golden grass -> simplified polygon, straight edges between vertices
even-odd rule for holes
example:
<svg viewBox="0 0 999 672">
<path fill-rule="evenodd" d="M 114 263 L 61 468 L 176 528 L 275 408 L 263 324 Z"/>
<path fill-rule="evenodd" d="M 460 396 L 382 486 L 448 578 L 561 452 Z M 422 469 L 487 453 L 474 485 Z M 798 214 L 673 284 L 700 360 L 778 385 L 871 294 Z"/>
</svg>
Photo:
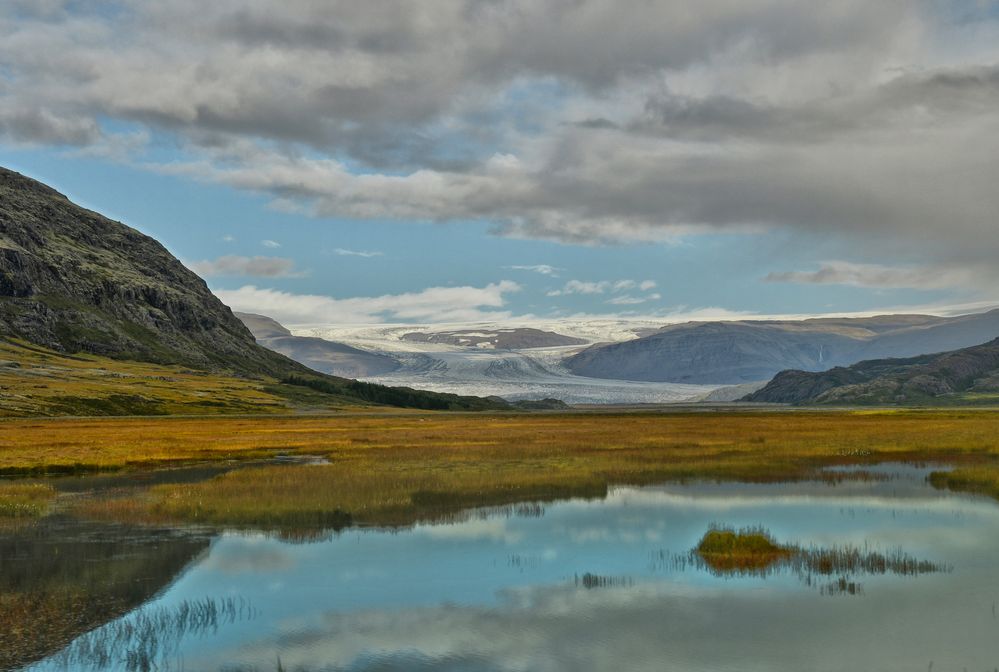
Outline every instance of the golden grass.
<svg viewBox="0 0 999 672">
<path fill-rule="evenodd" d="M 86 354 L 66 355 L 21 341 L 0 339 L 0 417 L 123 415 L 229 414 L 238 413 L 285 413 L 294 408 L 287 397 L 276 392 L 282 390 L 320 406 L 329 407 L 334 399 L 303 390 L 289 390 L 270 379 L 253 380 L 191 370 L 183 367 L 117 360 Z"/>
<path fill-rule="evenodd" d="M 255 459 L 281 453 L 322 456 L 331 462 L 325 466 L 278 466 L 240 469 L 199 484 L 157 486 L 137 499 L 89 503 L 91 516 L 193 520 L 223 524 L 275 524 L 316 521 L 397 524 L 473 505 L 600 495 L 611 484 L 640 484 L 691 478 L 746 480 L 796 479 L 814 476 L 818 467 L 840 464 L 938 460 L 999 473 L 999 411 L 901 411 L 885 414 L 842 412 L 663 413 L 659 414 L 444 414 L 325 417 L 115 419 L 5 422 L 0 433 L 0 469 L 8 472 L 68 468 L 77 463 L 96 468 L 146 467 L 190 461 Z"/>
</svg>

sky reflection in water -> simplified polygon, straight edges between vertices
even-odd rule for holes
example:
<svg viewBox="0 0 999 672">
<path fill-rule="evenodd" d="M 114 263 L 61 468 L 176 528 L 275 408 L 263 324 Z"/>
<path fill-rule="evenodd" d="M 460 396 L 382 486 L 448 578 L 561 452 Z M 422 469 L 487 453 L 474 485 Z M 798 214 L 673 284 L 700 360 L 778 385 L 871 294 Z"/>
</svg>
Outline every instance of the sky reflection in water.
<svg viewBox="0 0 999 672">
<path fill-rule="evenodd" d="M 923 471 L 909 469 L 902 477 L 884 481 L 768 485 L 718 484 L 615 489 L 606 501 L 571 501 L 546 506 L 542 516 L 487 510 L 459 524 L 418 526 L 406 531 L 351 530 L 326 542 L 295 544 L 256 534 L 230 533 L 214 539 L 210 551 L 146 608 L 161 609 L 207 598 L 241 598 L 253 605 L 255 615 L 182 640 L 160 668 L 195 670 L 276 670 L 278 657 L 286 670 L 841 670 L 928 670 L 991 670 L 999 665 L 999 508 L 994 501 L 937 492 L 923 482 Z M 953 566 L 953 572 L 912 577 L 859 576 L 863 595 L 825 596 L 793 575 L 720 577 L 692 568 L 682 570 L 654 561 L 658 553 L 686 553 L 715 522 L 735 526 L 764 525 L 783 543 L 823 546 L 852 544 L 886 551 L 899 546 L 915 557 Z M 576 579 L 585 573 L 624 580 L 589 589 Z"/>
</svg>

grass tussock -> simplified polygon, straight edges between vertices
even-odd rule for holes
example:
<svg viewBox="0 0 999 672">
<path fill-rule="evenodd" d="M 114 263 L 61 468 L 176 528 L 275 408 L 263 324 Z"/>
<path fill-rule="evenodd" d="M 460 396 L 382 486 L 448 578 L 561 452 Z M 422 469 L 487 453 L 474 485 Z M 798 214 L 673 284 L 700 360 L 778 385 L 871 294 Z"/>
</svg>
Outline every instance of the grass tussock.
<svg viewBox="0 0 999 672">
<path fill-rule="evenodd" d="M 761 527 L 737 529 L 726 527 L 712 526 L 686 558 L 679 557 L 673 561 L 673 565 L 682 567 L 690 563 L 719 575 L 734 574 L 770 575 L 783 571 L 793 573 L 811 584 L 813 575 L 827 576 L 838 575 L 844 580 L 842 591 L 835 591 L 830 584 L 825 584 L 822 589 L 829 588 L 830 594 L 843 593 L 857 594 L 856 585 L 851 591 L 846 579 L 857 574 L 911 576 L 948 571 L 948 567 L 911 556 L 898 547 L 885 552 L 847 545 L 822 548 L 779 544 L 767 530 Z"/>
<path fill-rule="evenodd" d="M 937 487 L 982 494 L 999 499 L 999 464 L 985 464 L 987 465 L 968 466 L 960 467 L 952 471 L 944 471 L 934 472 L 930 477 L 930 482 Z"/>
<path fill-rule="evenodd" d="M 739 530 L 716 527 L 708 531 L 695 549 L 699 557 L 712 569 L 717 572 L 738 572 L 758 571 L 769 567 L 775 563 L 792 555 L 794 548 L 780 546 L 764 528 L 748 528 Z"/>
</svg>

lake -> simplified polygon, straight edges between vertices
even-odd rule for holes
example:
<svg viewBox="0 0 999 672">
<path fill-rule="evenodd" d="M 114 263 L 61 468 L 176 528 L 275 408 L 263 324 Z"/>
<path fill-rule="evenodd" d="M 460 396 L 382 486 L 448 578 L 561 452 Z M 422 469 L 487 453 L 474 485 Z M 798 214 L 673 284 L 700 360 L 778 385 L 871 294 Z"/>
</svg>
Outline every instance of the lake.
<svg viewBox="0 0 999 672">
<path fill-rule="evenodd" d="M 37 672 L 55 670 L 447 670 L 451 671 L 640 670 L 658 671 L 781 670 L 993 670 L 999 667 L 999 506 L 994 500 L 936 490 L 924 481 L 929 469 L 883 464 L 859 479 L 775 484 L 702 483 L 613 488 L 607 498 L 474 510 L 452 520 L 397 530 L 356 528 L 290 539 L 252 531 L 150 530 L 64 520 L 3 546 L 3 572 L 21 574 L 21 589 L 35 580 L 25 568 L 59 544 L 74 558 L 53 570 L 84 579 L 93 573 L 74 565 L 121 562 L 129 571 L 111 571 L 120 590 L 136 585 L 123 614 L 27 669 Z M 755 573 L 719 573 L 691 560 L 690 552 L 712 524 L 766 528 L 779 542 L 807 548 L 853 548 L 873 553 L 901 553 L 937 564 L 941 571 L 911 575 L 856 570 L 826 574 L 781 568 Z"/>
</svg>

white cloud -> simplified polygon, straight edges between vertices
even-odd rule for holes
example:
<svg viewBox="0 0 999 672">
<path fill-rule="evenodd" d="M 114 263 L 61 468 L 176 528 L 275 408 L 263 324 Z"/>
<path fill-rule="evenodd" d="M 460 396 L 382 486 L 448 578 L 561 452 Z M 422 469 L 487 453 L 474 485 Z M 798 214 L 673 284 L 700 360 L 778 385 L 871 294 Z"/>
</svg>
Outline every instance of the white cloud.
<svg viewBox="0 0 999 672">
<path fill-rule="evenodd" d="M 636 305 L 645 303 L 651 301 L 655 301 L 661 299 L 661 295 L 657 293 L 653 293 L 645 296 L 622 295 L 614 297 L 606 301 L 607 304 L 616 305 Z"/>
<path fill-rule="evenodd" d="M 517 265 L 504 267 L 513 270 L 520 270 L 529 271 L 556 278 L 559 277 L 558 273 L 564 269 L 545 264 L 540 264 L 536 265 Z"/>
<path fill-rule="evenodd" d="M 593 282 L 574 280 L 569 280 L 562 289 L 550 291 L 546 295 L 552 297 L 565 295 L 578 294 L 588 295 L 597 294 L 601 294 L 607 291 L 611 286 L 610 281 L 603 281 Z"/>
<path fill-rule="evenodd" d="M 266 239 L 261 241 L 261 245 L 265 247 L 273 249 L 280 248 L 281 244 L 279 242 L 272 240 Z"/>
<path fill-rule="evenodd" d="M 582 281 L 573 279 L 569 281 L 560 289 L 547 292 L 547 296 L 553 297 L 577 294 L 590 295 L 609 293 L 618 293 L 638 288 L 645 291 L 656 287 L 656 283 L 651 280 L 638 281 L 631 279 L 622 279 L 614 281 L 605 280 L 599 281 Z"/>
<path fill-rule="evenodd" d="M 334 253 L 340 256 L 354 256 L 364 258 L 371 258 L 381 256 L 383 256 L 383 253 L 379 251 L 358 251 L 342 248 L 335 248 Z"/>
<path fill-rule="evenodd" d="M 340 299 L 328 296 L 297 294 L 250 285 L 231 290 L 222 289 L 215 292 L 226 305 L 237 311 L 265 314 L 285 324 L 360 324 L 390 322 L 463 322 L 483 320 L 502 320 L 511 317 L 510 312 L 499 310 L 506 304 L 505 295 L 519 291 L 520 287 L 517 283 L 505 280 L 482 287 L 431 287 L 418 292 L 372 297 L 359 297 Z"/>
<path fill-rule="evenodd" d="M 191 269 L 203 277 L 221 276 L 249 276 L 275 278 L 296 276 L 294 261 L 287 258 L 258 256 L 250 257 L 234 255 L 226 255 L 213 260 L 204 260 L 192 262 L 188 264 Z"/>
</svg>

